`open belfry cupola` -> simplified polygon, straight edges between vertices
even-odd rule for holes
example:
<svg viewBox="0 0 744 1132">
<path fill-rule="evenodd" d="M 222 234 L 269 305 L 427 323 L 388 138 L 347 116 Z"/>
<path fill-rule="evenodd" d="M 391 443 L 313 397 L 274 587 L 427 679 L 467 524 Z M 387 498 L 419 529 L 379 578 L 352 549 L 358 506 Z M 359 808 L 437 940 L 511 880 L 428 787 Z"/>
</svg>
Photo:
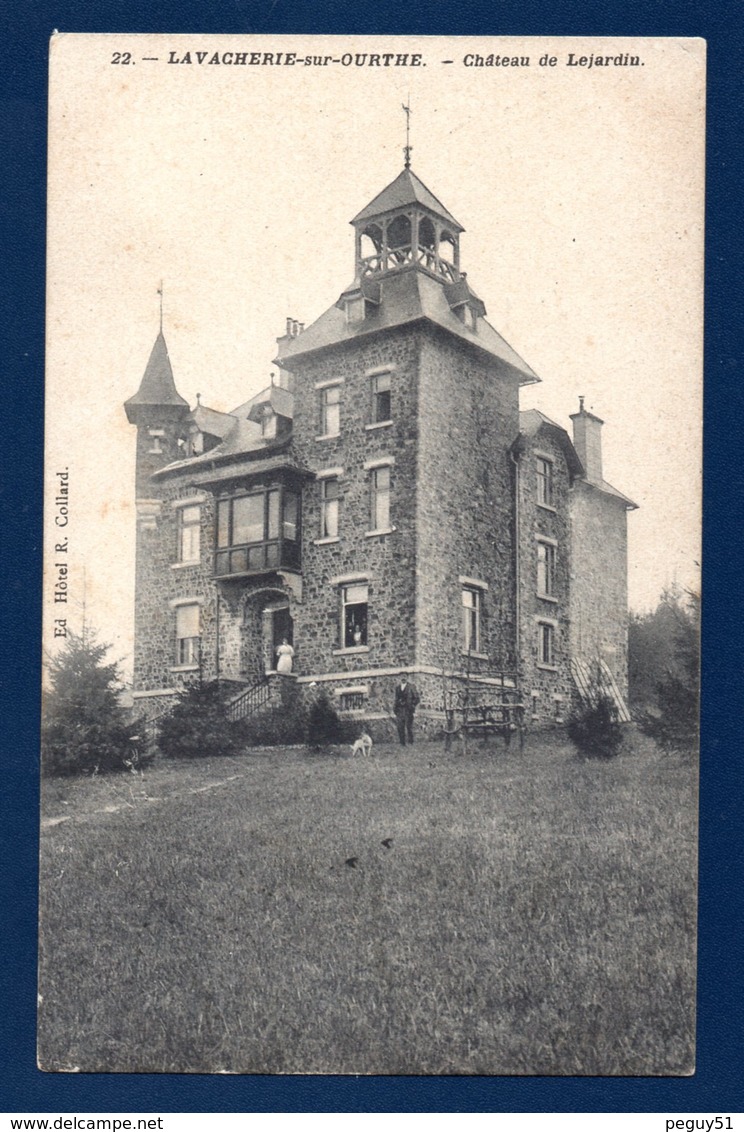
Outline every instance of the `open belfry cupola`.
<svg viewBox="0 0 744 1132">
<path fill-rule="evenodd" d="M 395 180 L 379 193 L 351 222 L 355 229 L 356 271 L 358 279 L 383 277 L 390 272 L 415 266 L 449 282 L 458 281 L 460 273 L 459 236 L 465 230 L 409 167 L 405 167 Z"/>
<path fill-rule="evenodd" d="M 469 329 L 476 330 L 478 316 L 486 315 L 485 305 L 471 290 L 460 267 L 460 236 L 464 228 L 406 164 L 400 174 L 351 220 L 355 230 L 355 284 L 340 297 L 349 322 L 366 318 L 381 303 L 386 281 L 404 272 L 415 271 L 423 273 L 442 284 L 449 307 Z"/>
<path fill-rule="evenodd" d="M 497 359 L 499 364 L 517 373 L 521 385 L 541 380 L 487 321 L 485 304 L 472 289 L 461 263 L 460 238 L 465 229 L 406 163 L 402 171 L 350 221 L 355 233 L 354 277 L 330 309 L 295 335 L 288 332 L 279 342 L 279 353 L 275 360 L 285 375 L 281 383 L 292 386 L 294 379 L 289 377 L 302 358 L 316 352 L 415 323 L 433 325 Z"/>
</svg>

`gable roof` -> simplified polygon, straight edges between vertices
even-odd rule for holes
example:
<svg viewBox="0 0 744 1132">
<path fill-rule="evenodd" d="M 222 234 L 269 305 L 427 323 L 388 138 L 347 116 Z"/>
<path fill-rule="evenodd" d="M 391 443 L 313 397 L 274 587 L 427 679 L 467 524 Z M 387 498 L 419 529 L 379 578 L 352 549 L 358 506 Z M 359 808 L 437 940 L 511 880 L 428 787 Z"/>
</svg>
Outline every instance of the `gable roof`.
<svg viewBox="0 0 744 1132">
<path fill-rule="evenodd" d="M 442 283 L 423 272 L 412 269 L 388 275 L 380 281 L 381 302 L 367 318 L 359 322 L 348 322 L 344 311 L 335 304 L 287 344 L 281 358 L 276 358 L 276 364 L 291 369 L 293 361 L 302 355 L 393 327 L 409 324 L 422 319 L 436 324 L 460 339 L 488 353 L 518 372 L 521 384 L 531 384 L 541 381 L 532 369 L 483 317 L 477 317 L 477 330 L 470 330 L 451 309 Z"/>
<path fill-rule="evenodd" d="M 446 221 L 459 232 L 465 231 L 445 207 L 423 183 L 410 168 L 405 168 L 399 175 L 353 218 L 351 224 L 357 224 L 411 204 L 419 204 Z"/>
<path fill-rule="evenodd" d="M 188 402 L 178 394 L 165 340 L 161 329 L 153 346 L 139 389 L 136 394 L 125 402 L 125 408 L 139 405 L 188 407 Z"/>
</svg>

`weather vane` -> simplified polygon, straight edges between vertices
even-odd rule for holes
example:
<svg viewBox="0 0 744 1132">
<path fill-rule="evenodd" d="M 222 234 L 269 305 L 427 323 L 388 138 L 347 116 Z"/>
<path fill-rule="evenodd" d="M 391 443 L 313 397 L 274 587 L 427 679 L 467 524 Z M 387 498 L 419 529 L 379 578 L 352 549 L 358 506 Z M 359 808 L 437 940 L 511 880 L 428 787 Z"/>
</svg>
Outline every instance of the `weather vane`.
<svg viewBox="0 0 744 1132">
<path fill-rule="evenodd" d="M 162 334 L 163 328 L 163 282 L 161 279 L 160 286 L 157 291 L 160 298 L 160 331 Z"/>
<path fill-rule="evenodd" d="M 410 99 L 410 92 L 408 98 L 408 105 L 404 104 L 401 106 L 406 115 L 406 144 L 404 148 L 405 167 L 406 169 L 410 168 L 410 158 L 412 147 L 410 144 L 410 118 L 411 114 Z"/>
</svg>

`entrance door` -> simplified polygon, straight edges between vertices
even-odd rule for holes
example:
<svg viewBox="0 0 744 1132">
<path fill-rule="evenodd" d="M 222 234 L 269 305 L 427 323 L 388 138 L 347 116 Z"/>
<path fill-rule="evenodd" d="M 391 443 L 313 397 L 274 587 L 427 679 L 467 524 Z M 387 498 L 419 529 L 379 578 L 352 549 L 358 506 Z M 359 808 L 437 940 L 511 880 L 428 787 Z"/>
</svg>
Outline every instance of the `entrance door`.
<svg viewBox="0 0 744 1132">
<path fill-rule="evenodd" d="M 273 656 L 276 657 L 276 650 L 285 638 L 290 645 L 293 645 L 293 621 L 290 615 L 288 607 L 273 610 L 272 620 Z"/>
</svg>

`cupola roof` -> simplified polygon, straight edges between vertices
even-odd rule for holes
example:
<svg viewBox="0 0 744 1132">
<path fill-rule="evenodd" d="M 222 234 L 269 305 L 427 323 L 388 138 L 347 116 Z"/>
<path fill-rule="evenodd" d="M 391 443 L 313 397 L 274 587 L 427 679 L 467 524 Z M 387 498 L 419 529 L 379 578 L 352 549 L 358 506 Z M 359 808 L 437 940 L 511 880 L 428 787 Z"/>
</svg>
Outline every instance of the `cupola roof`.
<svg viewBox="0 0 744 1132">
<path fill-rule="evenodd" d="M 353 218 L 351 223 L 356 225 L 410 205 L 418 204 L 445 221 L 459 232 L 465 231 L 445 207 L 423 183 L 410 168 L 404 168 L 399 175 Z"/>
</svg>

